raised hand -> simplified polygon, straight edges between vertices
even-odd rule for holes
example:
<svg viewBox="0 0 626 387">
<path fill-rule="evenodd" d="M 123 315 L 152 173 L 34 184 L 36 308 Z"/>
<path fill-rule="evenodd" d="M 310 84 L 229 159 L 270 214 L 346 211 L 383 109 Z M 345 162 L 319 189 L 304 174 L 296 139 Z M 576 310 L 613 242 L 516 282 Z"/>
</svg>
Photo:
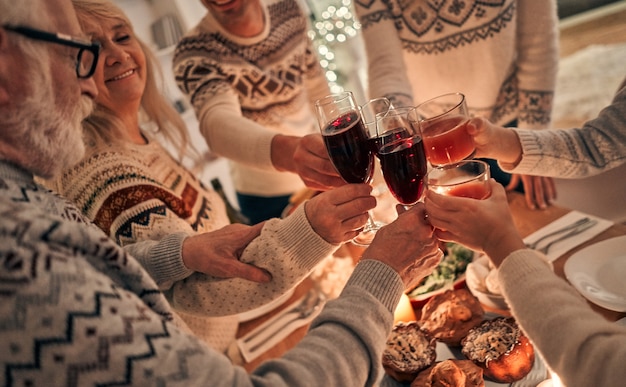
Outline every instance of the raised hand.
<svg viewBox="0 0 626 387">
<path fill-rule="evenodd" d="M 425 206 L 430 222 L 435 229 L 435 236 L 441 240 L 457 242 L 477 251 L 483 251 L 497 264 L 514 250 L 525 247 L 513 221 L 504 187 L 492 179 L 490 183 L 492 193 L 490 197 L 482 200 L 476 200 L 468 198 L 440 195 L 428 189 L 425 198 Z"/>
<path fill-rule="evenodd" d="M 308 188 L 325 191 L 345 184 L 344 180 L 341 178 L 333 166 L 330 160 L 321 135 L 319 134 L 311 134 L 300 138 L 293 156 L 293 161 L 295 170 Z"/>
<path fill-rule="evenodd" d="M 371 194 L 372 187 L 366 184 L 345 184 L 341 187 L 321 193 L 305 203 L 305 211 L 307 218 L 315 231 L 319 235 L 326 241 L 333 244 L 338 244 L 349 241 L 356 236 L 367 221 L 368 217 L 367 211 L 376 206 L 376 200 Z"/>
<path fill-rule="evenodd" d="M 401 204 L 396 207 L 399 215 L 396 220 L 380 229 L 373 241 L 363 255 L 361 259 L 375 259 L 387 264 L 399 273 L 405 284 L 406 289 L 412 289 L 438 265 L 441 258 L 438 241 L 434 236 L 432 227 L 425 219 L 424 204 L 418 203 L 406 211 Z"/>
</svg>

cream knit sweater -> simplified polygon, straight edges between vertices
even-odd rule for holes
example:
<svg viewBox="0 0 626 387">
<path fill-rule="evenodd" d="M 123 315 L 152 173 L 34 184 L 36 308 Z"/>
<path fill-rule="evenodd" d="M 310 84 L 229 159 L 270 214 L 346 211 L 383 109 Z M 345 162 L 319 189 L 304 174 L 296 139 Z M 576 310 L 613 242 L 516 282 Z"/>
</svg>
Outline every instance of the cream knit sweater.
<svg viewBox="0 0 626 387">
<path fill-rule="evenodd" d="M 210 13 L 178 43 L 172 63 L 178 86 L 190 99 L 200 123 L 200 130 L 212 151 L 230 160 L 231 172 L 235 189 L 240 193 L 262 196 L 275 196 L 291 194 L 305 187 L 297 174 L 278 171 L 273 167 L 270 156 L 271 139 L 278 134 L 301 136 L 319 131 L 313 110 L 314 101 L 330 93 L 328 85 L 311 42 L 307 35 L 307 20 L 295 0 L 262 0 L 266 23 L 264 32 L 248 39 L 235 36 L 222 29 Z"/>
<path fill-rule="evenodd" d="M 558 61 L 558 27 L 555 0 L 513 0 L 491 1 L 469 0 L 459 1 L 393 0 L 355 1 L 357 14 L 362 24 L 369 69 L 369 93 L 372 97 L 388 95 L 403 98 L 408 103 L 417 104 L 440 94 L 458 92 L 465 93 L 471 114 L 488 118 L 493 122 L 503 125 L 517 119 L 519 127 L 533 129 L 549 128 Z"/>
<path fill-rule="evenodd" d="M 241 260 L 263 267 L 272 273 L 274 279 L 266 285 L 239 279 L 224 281 L 185 268 L 179 249 L 175 254 L 153 256 L 151 247 L 136 242 L 151 240 L 157 241 L 175 235 L 186 236 L 218 229 L 229 224 L 222 199 L 171 157 L 157 141 L 146 145 L 128 144 L 124 147 L 89 148 L 82 162 L 64 173 L 53 185 L 57 191 L 75 203 L 82 212 L 119 244 L 132 252 L 155 280 L 175 309 L 191 329 L 217 349 L 225 350 L 235 337 L 239 320 L 235 314 L 252 309 L 276 298 L 297 284 L 309 274 L 316 264 L 333 252 L 337 247 L 326 242 L 314 232 L 306 217 L 302 206 L 285 220 L 274 219 L 267 222 L 260 236 L 250 243 L 242 255 Z"/>
</svg>

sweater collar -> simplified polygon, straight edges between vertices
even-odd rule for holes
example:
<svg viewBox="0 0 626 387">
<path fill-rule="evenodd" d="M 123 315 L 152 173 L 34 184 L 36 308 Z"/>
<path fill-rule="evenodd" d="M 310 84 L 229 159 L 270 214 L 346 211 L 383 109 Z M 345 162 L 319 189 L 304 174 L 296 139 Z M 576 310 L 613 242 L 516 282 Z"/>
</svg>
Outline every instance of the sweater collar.
<svg viewBox="0 0 626 387">
<path fill-rule="evenodd" d="M 30 172 L 23 168 L 7 160 L 0 160 L 0 178 L 11 180 L 27 184 L 34 184 L 34 175 Z"/>
</svg>

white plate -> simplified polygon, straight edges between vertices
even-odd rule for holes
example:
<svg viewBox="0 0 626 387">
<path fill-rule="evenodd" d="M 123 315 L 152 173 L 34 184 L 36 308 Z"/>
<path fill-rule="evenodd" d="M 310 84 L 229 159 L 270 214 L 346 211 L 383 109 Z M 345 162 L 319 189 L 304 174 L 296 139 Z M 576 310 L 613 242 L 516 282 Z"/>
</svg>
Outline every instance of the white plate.
<svg viewBox="0 0 626 387">
<path fill-rule="evenodd" d="M 626 312 L 626 265 L 626 236 L 621 236 L 600 242 L 587 247 L 573 254 L 566 262 L 564 266 L 564 273 L 569 282 L 588 300 L 607 309 L 620 312 Z"/>
<path fill-rule="evenodd" d="M 239 322 L 243 322 L 251 320 L 261 316 L 277 308 L 286 302 L 293 294 L 296 288 L 292 288 L 277 298 L 257 308 L 238 314 L 238 318 Z"/>
</svg>

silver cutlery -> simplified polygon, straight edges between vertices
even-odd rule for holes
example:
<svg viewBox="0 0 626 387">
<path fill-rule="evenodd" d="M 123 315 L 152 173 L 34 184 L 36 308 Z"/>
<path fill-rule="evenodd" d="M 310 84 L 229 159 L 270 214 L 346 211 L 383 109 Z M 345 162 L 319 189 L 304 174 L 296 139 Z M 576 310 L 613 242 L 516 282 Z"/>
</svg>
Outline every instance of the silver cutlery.
<svg viewBox="0 0 626 387">
<path fill-rule="evenodd" d="M 312 288 L 299 302 L 286 312 L 282 314 L 275 320 L 270 320 L 253 331 L 247 336 L 243 338 L 242 343 L 247 347 L 249 352 L 253 352 L 260 348 L 268 340 L 291 324 L 297 321 L 307 321 L 313 318 L 320 311 L 327 298 L 316 288 Z"/>
<path fill-rule="evenodd" d="M 527 247 L 531 249 L 536 249 L 540 243 L 545 241 L 550 238 L 565 232 L 576 229 L 577 227 L 581 227 L 588 223 L 592 221 L 589 217 L 585 217 L 578 220 L 561 228 L 547 234 L 543 236 L 531 243 L 526 244 Z"/>
<path fill-rule="evenodd" d="M 553 245 L 566 239 L 570 238 L 579 234 L 595 226 L 598 222 L 595 220 L 590 220 L 587 222 L 583 223 L 572 229 L 565 234 L 551 241 L 545 246 L 538 250 L 544 254 L 547 254 L 549 250 Z"/>
</svg>

